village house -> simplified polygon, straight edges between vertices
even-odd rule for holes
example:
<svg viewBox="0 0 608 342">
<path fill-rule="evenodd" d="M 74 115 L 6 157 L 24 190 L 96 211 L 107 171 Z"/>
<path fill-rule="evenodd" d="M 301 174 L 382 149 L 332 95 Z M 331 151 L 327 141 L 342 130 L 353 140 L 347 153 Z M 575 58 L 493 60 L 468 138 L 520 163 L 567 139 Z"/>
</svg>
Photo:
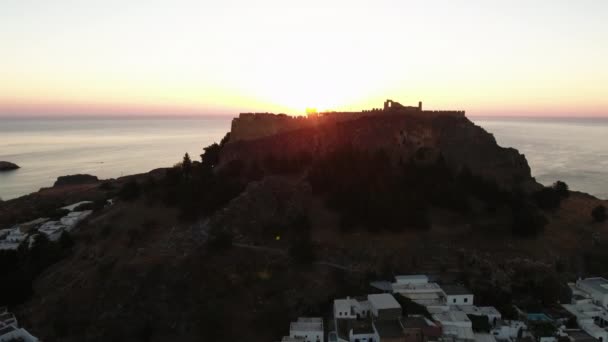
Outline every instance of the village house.
<svg viewBox="0 0 608 342">
<path fill-rule="evenodd" d="M 445 305 L 445 294 L 439 285 L 436 283 L 429 282 L 428 276 L 422 275 L 401 275 L 395 277 L 395 282 L 391 284 L 392 292 L 400 294 L 423 306 L 438 305 Z"/>
<path fill-rule="evenodd" d="M 608 280 L 598 277 L 592 278 L 580 279 L 574 284 L 570 283 L 568 284 L 573 294 L 571 303 L 562 305 L 564 309 L 574 316 L 578 325 L 583 331 L 599 341 L 608 341 L 608 330 L 605 329 L 608 327 L 608 312 L 606 308 L 608 304 Z"/>
<path fill-rule="evenodd" d="M 300 317 L 297 321 L 290 323 L 290 333 L 288 341 L 290 339 L 294 341 L 307 342 L 324 342 L 324 331 L 323 322 L 322 318 L 312 317 Z"/>
<path fill-rule="evenodd" d="M 473 305 L 473 301 L 474 297 L 473 293 L 464 287 L 459 285 L 445 285 L 440 287 L 443 290 L 447 306 L 448 305 Z"/>
<path fill-rule="evenodd" d="M 491 333 L 495 338 L 496 340 L 503 341 L 515 341 L 523 336 L 525 330 L 527 330 L 527 326 L 524 322 L 515 320 L 508 321 L 501 321 L 497 323 L 495 327 L 492 328 Z"/>
<path fill-rule="evenodd" d="M 31 335 L 28 331 L 23 328 L 20 328 L 17 320 L 15 316 L 6 309 L 6 307 L 0 307 L 0 342 L 11 342 L 15 341 L 26 342 L 38 342 L 39 340 L 35 337 Z"/>
<path fill-rule="evenodd" d="M 461 311 L 447 311 L 449 312 L 438 313 L 433 315 L 433 320 L 437 322 L 442 329 L 444 337 L 448 337 L 453 341 L 461 342 L 472 341 L 475 339 L 471 321 L 468 317 L 467 314 Z"/>
</svg>

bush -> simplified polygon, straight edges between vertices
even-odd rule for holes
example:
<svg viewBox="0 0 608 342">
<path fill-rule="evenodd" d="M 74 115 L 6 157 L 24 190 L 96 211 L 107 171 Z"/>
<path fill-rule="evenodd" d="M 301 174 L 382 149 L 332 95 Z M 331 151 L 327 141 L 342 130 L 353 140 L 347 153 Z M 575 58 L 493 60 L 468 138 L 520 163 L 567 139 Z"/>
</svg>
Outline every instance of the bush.
<svg viewBox="0 0 608 342">
<path fill-rule="evenodd" d="M 552 187 L 557 193 L 561 198 L 565 198 L 569 197 L 569 188 L 567 184 L 565 182 L 561 181 L 556 181 L 553 185 Z"/>
<path fill-rule="evenodd" d="M 598 205 L 592 210 L 591 215 L 594 221 L 597 222 L 603 222 L 605 221 L 607 217 L 606 208 L 602 205 Z"/>
<path fill-rule="evenodd" d="M 534 194 L 533 196 L 536 203 L 541 209 L 548 210 L 554 210 L 560 207 L 561 199 L 560 193 L 553 188 L 545 187 Z"/>
<path fill-rule="evenodd" d="M 467 315 L 470 320 L 471 320 L 472 324 L 472 328 L 474 332 L 489 332 L 492 328 L 489 322 L 488 316 L 484 315 L 474 315 L 470 314 L 472 315 Z"/>
<path fill-rule="evenodd" d="M 517 204 L 512 207 L 512 215 L 513 219 L 512 224 L 512 234 L 519 237 L 536 237 L 543 231 L 545 226 L 548 222 L 546 218 L 533 206 L 525 203 L 521 204 Z"/>
<path fill-rule="evenodd" d="M 127 201 L 131 201 L 137 199 L 140 195 L 141 192 L 138 183 L 134 180 L 129 180 L 128 182 L 123 185 L 118 194 L 118 197 L 123 200 Z"/>
</svg>

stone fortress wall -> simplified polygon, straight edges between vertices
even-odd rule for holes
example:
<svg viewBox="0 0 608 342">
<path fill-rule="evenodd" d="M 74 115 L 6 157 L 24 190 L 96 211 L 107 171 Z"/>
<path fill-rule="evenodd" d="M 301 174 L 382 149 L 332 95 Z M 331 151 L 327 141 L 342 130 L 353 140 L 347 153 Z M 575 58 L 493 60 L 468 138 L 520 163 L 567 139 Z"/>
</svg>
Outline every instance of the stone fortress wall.
<svg viewBox="0 0 608 342">
<path fill-rule="evenodd" d="M 449 116 L 465 117 L 465 111 L 428 111 L 422 109 L 422 102 L 419 102 L 418 106 L 404 106 L 397 102 L 390 100 L 386 100 L 382 109 L 377 108 L 355 112 L 323 112 L 306 116 L 291 116 L 284 114 L 260 113 L 241 113 L 238 118 L 232 119 L 230 141 L 247 140 L 251 140 L 286 132 L 304 128 L 308 128 L 332 122 L 334 123 L 352 120 L 367 116 L 382 115 L 420 115 L 426 117 Z"/>
</svg>

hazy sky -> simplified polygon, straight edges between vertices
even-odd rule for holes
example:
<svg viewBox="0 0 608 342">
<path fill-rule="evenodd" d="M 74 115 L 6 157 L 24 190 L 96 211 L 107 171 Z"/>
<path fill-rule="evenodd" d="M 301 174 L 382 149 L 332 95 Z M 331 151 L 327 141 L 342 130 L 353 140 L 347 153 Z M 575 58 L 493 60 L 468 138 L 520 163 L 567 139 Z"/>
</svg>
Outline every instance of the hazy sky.
<svg viewBox="0 0 608 342">
<path fill-rule="evenodd" d="M 513 0 L 439 1 L 375 0 L 371 1 L 291 0 L 169 0 L 0 0 L 0 115 L 234 114 L 240 111 L 282 111 L 301 114 L 307 106 L 322 109 L 354 109 L 379 107 L 386 97 L 414 106 L 421 99 L 427 109 L 462 109 L 473 115 L 608 115 L 608 0 Z"/>
</svg>

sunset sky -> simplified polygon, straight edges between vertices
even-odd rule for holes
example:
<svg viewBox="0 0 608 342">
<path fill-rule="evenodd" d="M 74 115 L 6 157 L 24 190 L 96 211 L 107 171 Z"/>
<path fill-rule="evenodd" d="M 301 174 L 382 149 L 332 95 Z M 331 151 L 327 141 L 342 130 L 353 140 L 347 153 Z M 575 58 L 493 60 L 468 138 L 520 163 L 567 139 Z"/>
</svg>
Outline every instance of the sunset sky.
<svg viewBox="0 0 608 342">
<path fill-rule="evenodd" d="M 517 0 L 436 1 L 378 0 L 369 1 L 205 0 L 0 0 L 0 116 L 51 115 L 185 115 L 234 114 L 240 111 L 269 111 L 302 114 L 306 107 L 340 110 L 380 107 L 386 97 L 414 106 L 420 99 L 428 109 L 461 109 L 472 115 L 608 116 L 608 0 Z"/>
</svg>

